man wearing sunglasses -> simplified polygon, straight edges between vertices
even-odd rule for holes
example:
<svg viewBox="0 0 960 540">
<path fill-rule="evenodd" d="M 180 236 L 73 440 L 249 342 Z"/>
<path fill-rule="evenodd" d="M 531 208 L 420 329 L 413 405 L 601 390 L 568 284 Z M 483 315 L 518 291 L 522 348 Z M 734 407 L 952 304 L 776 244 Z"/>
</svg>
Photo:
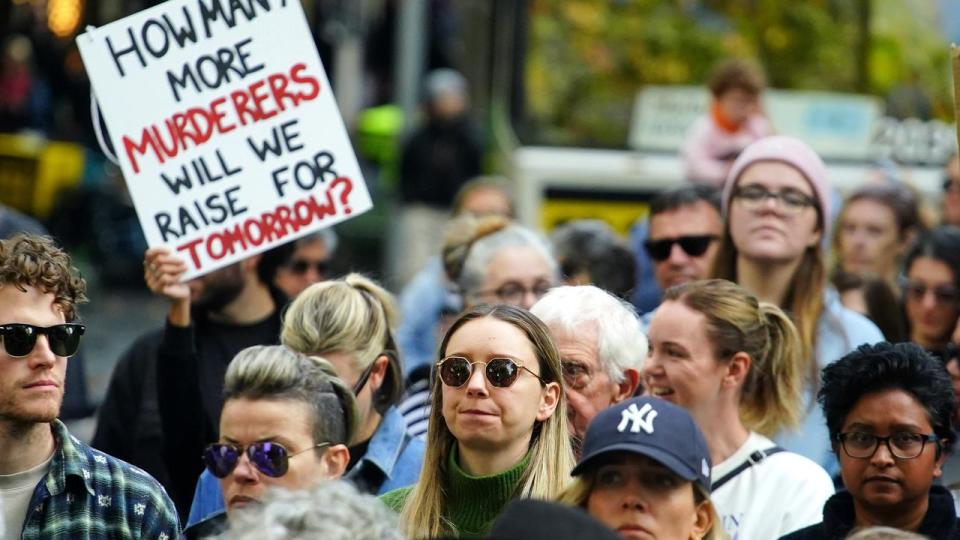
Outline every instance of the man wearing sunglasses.
<svg viewBox="0 0 960 540">
<path fill-rule="evenodd" d="M 723 230 L 720 209 L 720 193 L 716 188 L 703 184 L 688 184 L 662 193 L 652 200 L 650 205 L 649 234 L 643 245 L 645 252 L 653 262 L 655 280 L 662 291 L 673 286 L 706 278 L 713 263 L 719 244 L 718 240 Z"/>
<path fill-rule="evenodd" d="M 76 304 L 85 301 L 85 283 L 70 265 L 70 258 L 46 237 L 19 235 L 0 241 L 0 505 L 3 515 L 0 538 L 178 539 L 179 521 L 172 502 L 158 483 L 146 473 L 78 441 L 57 418 L 61 409 L 67 360 L 77 352 L 85 327 L 76 323 Z"/>
</svg>

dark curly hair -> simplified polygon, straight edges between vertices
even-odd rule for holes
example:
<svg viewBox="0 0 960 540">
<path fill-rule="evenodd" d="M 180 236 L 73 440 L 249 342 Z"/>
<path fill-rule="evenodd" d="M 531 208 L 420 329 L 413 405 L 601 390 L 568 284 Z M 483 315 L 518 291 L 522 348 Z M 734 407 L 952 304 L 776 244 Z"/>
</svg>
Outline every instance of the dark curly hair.
<svg viewBox="0 0 960 540">
<path fill-rule="evenodd" d="M 0 240 L 0 287 L 11 284 L 23 291 L 28 287 L 33 287 L 47 293 L 52 293 L 63 312 L 66 321 L 71 322 L 78 318 L 77 305 L 88 301 L 85 295 L 86 284 L 76 268 L 72 266 L 69 256 L 57 246 L 50 237 L 22 234 L 18 234 L 6 240 Z"/>
<path fill-rule="evenodd" d="M 941 440 L 942 451 L 949 452 L 955 440 L 951 419 L 957 406 L 957 400 L 953 390 L 951 379 L 943 364 L 918 345 L 909 342 L 895 344 L 881 342 L 873 345 L 865 344 L 823 369 L 822 384 L 818 394 L 818 400 L 823 409 L 831 439 L 835 440 L 848 414 L 864 395 L 887 390 L 901 390 L 911 395 L 925 408 L 934 432 Z"/>
</svg>

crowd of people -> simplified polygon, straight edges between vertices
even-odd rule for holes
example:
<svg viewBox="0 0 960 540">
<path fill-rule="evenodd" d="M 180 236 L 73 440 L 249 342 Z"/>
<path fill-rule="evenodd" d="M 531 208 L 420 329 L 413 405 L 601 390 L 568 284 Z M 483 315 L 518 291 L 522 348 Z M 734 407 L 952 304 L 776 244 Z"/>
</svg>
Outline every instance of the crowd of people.
<svg viewBox="0 0 960 540">
<path fill-rule="evenodd" d="M 27 231 L 0 241 L 0 529 L 2 538 L 628 538 L 768 540 L 867 538 L 960 539 L 960 460 L 953 456 L 960 384 L 960 169 L 955 159 L 945 170 L 943 208 L 935 218 L 908 184 L 883 179 L 866 183 L 841 200 L 820 157 L 804 141 L 772 133 L 756 103 L 764 84 L 748 66 L 734 63 L 717 71 L 710 114 L 691 128 L 689 182 L 657 195 L 628 242 L 597 221 L 569 222 L 548 237 L 514 220 L 509 180 L 483 176 L 443 192 L 452 209 L 439 245 L 396 296 L 372 279 L 358 274 L 331 275 L 338 239 L 327 230 L 188 281 L 184 262 L 162 247 L 146 250 L 143 267 L 145 284 L 169 305 L 161 328 L 136 339 L 116 365 L 90 445 L 72 436 L 59 418 L 69 357 L 78 352 L 85 330 L 78 313 L 86 288 L 69 256 L 48 237 Z M 458 88 L 458 79 L 437 81 L 437 95 Z M 420 177 L 415 192 L 423 203 L 432 186 Z M 416 138 L 422 160 L 430 143 Z"/>
</svg>

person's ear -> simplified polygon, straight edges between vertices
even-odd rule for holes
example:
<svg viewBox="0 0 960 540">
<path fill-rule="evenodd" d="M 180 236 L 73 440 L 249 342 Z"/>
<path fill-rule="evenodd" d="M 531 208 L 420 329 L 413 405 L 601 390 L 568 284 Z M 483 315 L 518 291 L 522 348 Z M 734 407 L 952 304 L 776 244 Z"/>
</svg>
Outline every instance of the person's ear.
<svg viewBox="0 0 960 540">
<path fill-rule="evenodd" d="M 382 354 L 374 361 L 374 365 L 370 373 L 367 384 L 371 388 L 371 392 L 377 391 L 381 386 L 386 376 L 387 371 L 389 368 L 390 357 L 386 354 Z"/>
<path fill-rule="evenodd" d="M 559 403 L 560 398 L 562 391 L 560 385 L 556 382 L 548 382 L 543 389 L 536 419 L 541 422 L 546 421 L 554 412 Z"/>
<path fill-rule="evenodd" d="M 705 537 L 711 530 L 715 526 L 720 526 L 714 523 L 712 508 L 709 500 L 704 500 L 699 503 L 695 510 L 693 529 L 690 537 L 699 539 Z"/>
<path fill-rule="evenodd" d="M 639 370 L 632 368 L 628 368 L 623 372 L 624 380 L 619 383 L 614 383 L 614 397 L 613 402 L 618 403 L 627 399 L 633 396 L 639 386 L 640 378 Z"/>
<path fill-rule="evenodd" d="M 944 449 L 942 440 L 936 442 L 937 457 L 934 464 L 933 475 L 934 478 L 938 478 L 942 476 L 943 472 L 942 470 L 942 466 L 948 456 L 948 452 Z"/>
<path fill-rule="evenodd" d="M 823 234 L 822 228 L 818 225 L 816 225 L 816 229 L 814 230 L 814 234 L 812 239 L 807 245 L 808 248 L 816 248 L 820 244 Z"/>
<path fill-rule="evenodd" d="M 327 448 L 322 457 L 327 478 L 332 479 L 339 479 L 345 473 L 350 460 L 350 455 L 348 447 L 343 444 L 336 444 Z"/>
<path fill-rule="evenodd" d="M 742 351 L 734 354 L 726 364 L 726 373 L 723 379 L 723 385 L 730 387 L 739 387 L 744 383 L 751 367 L 752 361 L 749 355 Z"/>
</svg>

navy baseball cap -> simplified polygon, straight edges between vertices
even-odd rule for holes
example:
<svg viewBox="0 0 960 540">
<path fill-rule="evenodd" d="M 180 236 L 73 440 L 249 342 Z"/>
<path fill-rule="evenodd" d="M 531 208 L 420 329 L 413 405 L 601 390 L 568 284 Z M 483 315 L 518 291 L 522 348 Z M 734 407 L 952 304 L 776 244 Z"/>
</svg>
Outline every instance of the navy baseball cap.
<svg viewBox="0 0 960 540">
<path fill-rule="evenodd" d="M 624 452 L 638 454 L 654 460 L 682 478 L 700 484 L 709 494 L 711 486 L 711 464 L 709 452 L 705 439 L 700 429 L 686 410 L 662 399 L 650 397 L 637 397 L 618 403 L 600 412 L 589 424 L 582 448 L 582 458 L 570 474 L 577 476 L 600 457 L 617 452 Z"/>
</svg>

